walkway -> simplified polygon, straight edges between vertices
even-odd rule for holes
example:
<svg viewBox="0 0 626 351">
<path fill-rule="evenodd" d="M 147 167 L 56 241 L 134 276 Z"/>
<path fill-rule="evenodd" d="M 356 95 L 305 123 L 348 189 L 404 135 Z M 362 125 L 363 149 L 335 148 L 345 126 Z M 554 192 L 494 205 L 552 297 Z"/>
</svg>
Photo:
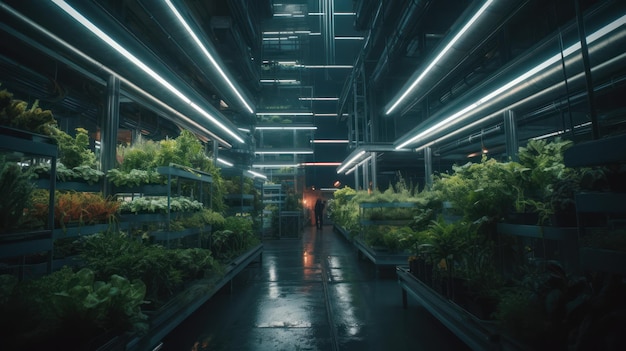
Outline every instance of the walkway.
<svg viewBox="0 0 626 351">
<path fill-rule="evenodd" d="M 312 227 L 305 228 L 300 239 L 265 240 L 262 261 L 252 264 L 233 281 L 232 290 L 220 292 L 163 340 L 163 351 L 214 350 L 312 350 L 329 351 L 352 350 L 467 350 L 466 346 L 427 312 L 410 299 L 408 309 L 402 309 L 401 291 L 393 271 L 382 271 L 378 279 L 372 262 L 358 259 L 354 247 L 328 225 L 321 232 Z"/>
</svg>

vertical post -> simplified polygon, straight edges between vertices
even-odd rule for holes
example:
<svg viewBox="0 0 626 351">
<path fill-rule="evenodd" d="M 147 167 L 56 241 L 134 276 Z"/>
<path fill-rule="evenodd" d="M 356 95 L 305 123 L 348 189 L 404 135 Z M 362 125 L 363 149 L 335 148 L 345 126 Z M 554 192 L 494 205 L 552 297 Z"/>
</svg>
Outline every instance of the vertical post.
<svg viewBox="0 0 626 351">
<path fill-rule="evenodd" d="M 365 161 L 362 166 L 363 170 L 363 188 L 369 191 L 369 161 Z"/>
<path fill-rule="evenodd" d="M 355 181 L 355 189 L 358 190 L 359 190 L 360 184 L 361 184 L 360 180 L 360 176 L 359 167 L 355 167 L 354 173 Z"/>
<path fill-rule="evenodd" d="M 592 126 L 592 136 L 594 140 L 599 139 L 599 128 L 597 115 L 595 107 L 595 101 L 592 77 L 590 67 L 588 47 L 586 39 L 586 34 L 580 2 L 579 0 L 575 0 L 575 7 L 578 30 L 581 47 L 581 52 L 584 69 L 588 104 L 589 104 L 590 119 Z"/>
<path fill-rule="evenodd" d="M 372 186 L 373 190 L 378 188 L 377 181 L 377 152 L 371 152 L 372 157 L 371 160 L 371 172 Z"/>
<path fill-rule="evenodd" d="M 519 149 L 517 134 L 517 126 L 515 116 L 515 112 L 512 110 L 505 110 L 504 113 L 504 120 L 506 153 L 508 157 L 511 161 L 518 161 L 518 147 Z"/>
<path fill-rule="evenodd" d="M 432 150 L 430 146 L 425 148 L 424 149 L 424 178 L 425 180 L 424 189 L 429 189 L 431 188 L 433 183 L 433 179 L 432 174 L 433 176 L 432 167 Z"/>
<path fill-rule="evenodd" d="M 120 82 L 120 80 L 115 76 L 112 75 L 108 77 L 106 92 L 106 108 L 101 125 L 101 170 L 106 173 L 110 169 L 114 168 L 116 160 L 116 148 L 119 123 Z M 103 192 L 104 196 L 108 196 L 112 194 L 112 184 L 105 179 L 103 182 Z"/>
</svg>

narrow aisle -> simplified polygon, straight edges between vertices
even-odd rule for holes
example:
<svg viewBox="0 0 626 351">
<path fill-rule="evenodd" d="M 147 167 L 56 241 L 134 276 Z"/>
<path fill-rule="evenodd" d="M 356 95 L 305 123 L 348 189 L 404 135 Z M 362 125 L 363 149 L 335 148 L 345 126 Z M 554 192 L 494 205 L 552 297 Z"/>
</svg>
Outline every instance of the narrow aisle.
<svg viewBox="0 0 626 351">
<path fill-rule="evenodd" d="M 322 231 L 305 227 L 301 238 L 264 241 L 263 261 L 254 263 L 233 280 L 232 293 L 221 291 L 165 338 L 162 350 L 172 351 L 203 350 L 461 350 L 468 348 L 426 311 L 410 300 L 408 309 L 402 309 L 401 290 L 392 271 L 376 276 L 374 267 L 370 262 L 358 259 L 355 249 L 340 235 L 332 231 L 332 226 L 325 226 Z"/>
</svg>

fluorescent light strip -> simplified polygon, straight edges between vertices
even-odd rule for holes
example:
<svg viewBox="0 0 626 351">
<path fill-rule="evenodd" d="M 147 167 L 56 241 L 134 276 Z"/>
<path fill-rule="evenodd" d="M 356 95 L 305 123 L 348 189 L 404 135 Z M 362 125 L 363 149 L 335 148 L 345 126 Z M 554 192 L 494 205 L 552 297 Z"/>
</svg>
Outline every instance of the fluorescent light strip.
<svg viewBox="0 0 626 351">
<path fill-rule="evenodd" d="M 257 112 L 256 115 L 259 116 L 313 116 L 313 112 Z"/>
<path fill-rule="evenodd" d="M 337 16 L 354 16 L 357 14 L 353 12 L 334 12 L 333 14 Z"/>
<path fill-rule="evenodd" d="M 173 86 L 149 67 L 110 37 L 64 1 L 60 0 L 50 0 L 56 5 L 68 14 L 86 28 L 142 70 L 183 101 L 191 106 L 223 130 L 240 142 L 244 143 L 243 139 L 212 116 L 200 108 L 181 92 Z"/>
<path fill-rule="evenodd" d="M 310 16 L 323 16 L 324 14 L 324 12 L 311 12 L 307 14 Z"/>
<path fill-rule="evenodd" d="M 317 117 L 336 117 L 339 115 L 336 113 L 315 113 L 314 116 Z M 342 116 L 349 116 L 349 114 L 347 113 L 343 113 Z"/>
<path fill-rule="evenodd" d="M 230 162 L 220 158 L 217 158 L 217 161 L 220 163 L 225 165 L 229 167 L 233 167 L 234 165 L 234 164 Z"/>
<path fill-rule="evenodd" d="M 527 80 L 541 71 L 561 60 L 561 53 L 558 53 L 521 75 L 481 98 L 474 103 L 468 106 L 419 133 L 410 139 L 404 142 L 395 148 L 396 150 L 404 147 L 430 134 L 441 130 L 445 127 L 450 127 L 464 120 L 468 116 L 462 117 L 462 116 L 484 103 L 488 101 L 519 84 Z M 618 28 L 626 23 L 626 14 L 593 33 L 587 37 L 587 43 L 591 44 L 603 36 Z M 566 57 L 578 51 L 581 47 L 579 42 L 577 42 L 563 50 L 563 57 Z"/>
<path fill-rule="evenodd" d="M 337 40 L 364 40 L 364 37 L 360 36 L 335 36 L 334 39 Z"/>
<path fill-rule="evenodd" d="M 346 174 L 344 175 L 348 175 L 353 172 L 357 169 L 357 166 L 356 165 L 350 169 L 344 173 Z"/>
<path fill-rule="evenodd" d="M 384 114 L 389 115 L 400 103 L 406 99 L 408 95 L 412 92 L 419 83 L 431 70 L 461 37 L 476 21 L 486 10 L 491 4 L 494 0 L 488 0 L 483 5 L 462 28 L 452 39 L 441 51 L 434 59 L 396 101 Z"/>
<path fill-rule="evenodd" d="M 356 160 L 365 154 L 366 152 L 362 150 L 358 154 L 354 156 L 343 165 L 345 166 L 340 167 L 337 171 L 338 174 L 343 172 L 346 168 Z"/>
<path fill-rule="evenodd" d="M 258 126 L 257 125 L 256 130 L 317 130 L 317 126 Z"/>
<path fill-rule="evenodd" d="M 349 140 L 343 139 L 316 139 L 311 142 L 318 144 L 328 144 L 345 143 L 349 143 Z"/>
<path fill-rule="evenodd" d="M 266 176 L 262 174 L 251 170 L 247 170 L 248 173 L 256 177 L 262 178 L 263 179 L 267 179 L 267 177 Z"/>
<path fill-rule="evenodd" d="M 339 99 L 340 98 L 332 97 L 299 97 L 299 100 L 302 101 L 338 101 Z"/>
<path fill-rule="evenodd" d="M 309 69 L 352 69 L 353 67 L 353 65 L 302 65 L 301 67 Z"/>
<path fill-rule="evenodd" d="M 339 162 L 303 162 L 305 163 L 301 163 L 301 165 L 306 166 L 339 166 L 342 164 Z"/>
<path fill-rule="evenodd" d="M 238 130 L 248 133 L 252 130 L 245 128 L 238 127 L 240 128 L 237 128 Z"/>
<path fill-rule="evenodd" d="M 360 166 L 371 159 L 372 157 L 373 156 L 369 156 L 357 164 L 345 173 L 345 175 L 347 175 L 353 172 Z"/>
<path fill-rule="evenodd" d="M 571 131 L 570 129 L 564 129 L 566 130 L 561 130 L 539 136 L 530 139 L 538 140 L 560 135 L 567 133 Z M 574 126 L 574 129 L 577 129 L 585 127 L 592 125 L 592 123 L 590 122 L 587 122 Z"/>
<path fill-rule="evenodd" d="M 253 164 L 252 167 L 255 168 L 294 168 L 300 166 L 297 164 Z"/>
<path fill-rule="evenodd" d="M 260 83 L 271 84 L 298 84 L 301 82 L 300 81 L 293 79 L 262 79 L 261 78 Z"/>
<path fill-rule="evenodd" d="M 277 155 L 284 154 L 296 155 L 303 154 L 313 154 L 313 150 L 290 150 L 292 151 L 286 150 L 258 150 L 260 151 L 255 151 L 255 154 L 260 155 L 274 155 L 279 154 Z"/>
<path fill-rule="evenodd" d="M 372 159 L 372 155 L 369 156 L 361 161 L 356 165 L 357 167 L 362 165 L 368 161 Z"/>
<path fill-rule="evenodd" d="M 196 44 L 201 50 L 209 60 L 213 66 L 218 72 L 222 78 L 236 95 L 240 101 L 246 108 L 250 113 L 254 113 L 254 111 L 241 94 L 235 87 L 232 82 L 216 61 L 214 57 L 210 54 L 205 46 L 178 11 L 171 2 L 170 0 L 164 0 L 172 12 L 191 37 L 192 37 Z"/>
</svg>

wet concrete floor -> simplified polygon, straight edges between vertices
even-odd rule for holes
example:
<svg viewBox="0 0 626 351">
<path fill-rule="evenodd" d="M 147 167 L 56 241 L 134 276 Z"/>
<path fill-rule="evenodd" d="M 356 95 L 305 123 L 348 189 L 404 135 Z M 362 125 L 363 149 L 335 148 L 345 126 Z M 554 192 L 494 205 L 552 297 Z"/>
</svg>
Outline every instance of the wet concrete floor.
<svg viewBox="0 0 626 351">
<path fill-rule="evenodd" d="M 319 350 L 324 351 L 353 350 L 468 350 L 464 344 L 410 297 L 408 310 L 402 307 L 401 291 L 393 269 L 383 270 L 377 274 L 374 265 L 366 259 L 359 259 L 355 247 L 327 225 L 321 230 L 311 227 L 305 227 L 299 238 L 265 240 L 262 259 L 251 264 L 234 279 L 232 284 L 218 293 L 163 340 L 163 350 L 171 351 L 204 350 Z"/>
</svg>

